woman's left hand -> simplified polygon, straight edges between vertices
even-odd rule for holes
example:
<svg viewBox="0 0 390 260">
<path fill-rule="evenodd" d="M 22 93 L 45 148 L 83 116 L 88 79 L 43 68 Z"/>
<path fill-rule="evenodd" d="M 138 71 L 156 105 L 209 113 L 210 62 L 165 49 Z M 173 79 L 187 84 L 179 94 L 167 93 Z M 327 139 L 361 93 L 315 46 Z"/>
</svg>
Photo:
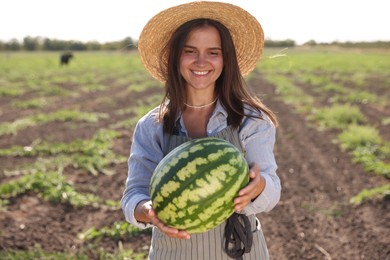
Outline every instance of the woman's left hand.
<svg viewBox="0 0 390 260">
<path fill-rule="evenodd" d="M 260 175 L 260 167 L 258 164 L 254 164 L 250 169 L 249 171 L 249 175 L 250 179 L 248 185 L 243 188 L 239 191 L 238 195 L 239 196 L 234 199 L 234 208 L 236 212 L 240 212 L 241 211 L 252 201 L 260 195 L 263 190 L 265 186 L 265 182 L 264 178 Z"/>
</svg>

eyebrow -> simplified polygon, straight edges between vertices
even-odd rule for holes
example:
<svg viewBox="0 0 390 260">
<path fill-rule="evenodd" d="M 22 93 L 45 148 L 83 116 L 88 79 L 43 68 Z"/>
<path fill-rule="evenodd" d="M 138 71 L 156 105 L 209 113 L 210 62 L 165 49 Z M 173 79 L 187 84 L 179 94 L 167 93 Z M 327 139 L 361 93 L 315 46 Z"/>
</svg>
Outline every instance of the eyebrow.
<svg viewBox="0 0 390 260">
<path fill-rule="evenodd" d="M 222 48 L 218 47 L 212 47 L 207 49 L 211 50 L 222 50 Z M 198 49 L 194 46 L 188 45 L 184 45 L 184 48 L 189 48 Z"/>
</svg>

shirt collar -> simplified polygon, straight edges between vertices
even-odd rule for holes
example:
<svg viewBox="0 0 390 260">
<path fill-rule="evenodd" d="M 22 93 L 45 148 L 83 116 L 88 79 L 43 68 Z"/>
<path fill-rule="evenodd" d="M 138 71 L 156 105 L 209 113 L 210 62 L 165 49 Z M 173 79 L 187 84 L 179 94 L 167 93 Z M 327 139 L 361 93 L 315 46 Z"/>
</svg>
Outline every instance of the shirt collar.
<svg viewBox="0 0 390 260">
<path fill-rule="evenodd" d="M 222 104 L 218 98 L 216 105 L 216 106 L 211 117 L 213 117 L 221 113 L 227 118 L 228 116 L 227 112 L 222 105 Z"/>
</svg>

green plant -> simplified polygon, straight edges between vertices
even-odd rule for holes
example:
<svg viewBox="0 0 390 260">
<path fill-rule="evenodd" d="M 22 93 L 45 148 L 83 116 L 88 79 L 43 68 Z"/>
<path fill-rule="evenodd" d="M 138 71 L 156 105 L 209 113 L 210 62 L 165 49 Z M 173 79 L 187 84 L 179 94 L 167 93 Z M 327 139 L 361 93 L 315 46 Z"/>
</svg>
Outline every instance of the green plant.
<svg viewBox="0 0 390 260">
<path fill-rule="evenodd" d="M 379 134 L 377 129 L 370 126 L 351 125 L 340 134 L 339 133 L 338 139 L 342 148 L 347 150 L 352 151 L 353 159 L 355 162 L 360 163 L 364 166 L 366 170 L 390 178 L 390 164 L 386 163 L 390 157 L 390 147 L 389 143 L 384 142 Z"/>
<path fill-rule="evenodd" d="M 326 84 L 325 84 L 321 86 L 320 87 L 321 90 L 327 92 L 344 93 L 348 92 L 347 91 L 347 90 L 343 85 L 331 82 Z"/>
<path fill-rule="evenodd" d="M 387 118 L 383 118 L 382 121 L 382 125 L 386 126 L 389 125 L 390 125 L 390 117 L 385 117 Z"/>
<path fill-rule="evenodd" d="M 383 103 L 379 97 L 378 96 L 367 91 L 349 91 L 348 93 L 344 93 L 341 95 L 334 96 L 332 99 L 333 102 L 344 102 L 363 103 L 363 104 L 370 103 L 377 103 L 375 104 Z"/>
<path fill-rule="evenodd" d="M 9 204 L 9 200 L 5 199 L 0 199 L 0 212 L 3 211 L 5 211 L 7 207 Z M 0 234 L 1 236 L 1 231 Z"/>
<path fill-rule="evenodd" d="M 107 238 L 111 238 L 117 241 L 119 240 L 123 240 L 127 238 L 135 236 L 144 231 L 140 229 L 133 226 L 127 222 L 115 222 L 110 226 L 106 226 L 99 229 L 94 227 L 91 228 L 83 232 L 78 235 L 78 238 L 85 241 L 96 239 L 99 239 L 105 237 Z"/>
<path fill-rule="evenodd" d="M 66 109 L 62 110 L 59 110 L 51 113 L 45 114 L 39 114 L 32 117 L 33 121 L 39 124 L 51 122 L 77 121 L 82 122 L 96 122 L 101 118 L 107 118 L 108 116 L 107 114 L 95 113 L 84 112 L 76 110 L 71 110 Z"/>
<path fill-rule="evenodd" d="M 0 251 L 0 259 L 9 260 L 15 260 L 34 259 L 57 260 L 88 260 L 88 256 L 81 253 L 75 253 L 77 254 L 72 253 L 52 252 L 48 252 L 44 251 L 40 248 L 36 248 L 32 250 L 11 250 L 7 249 L 3 250 Z"/>
<path fill-rule="evenodd" d="M 39 172 L 23 176 L 21 178 L 0 184 L 0 198 L 8 198 L 31 191 L 35 192 L 40 197 L 45 200 L 55 202 L 69 203 L 71 205 L 77 207 L 88 205 L 93 205 L 100 202 L 101 199 L 91 194 L 81 194 L 76 191 L 71 183 L 67 182 L 65 178 L 61 173 L 55 172 Z"/>
<path fill-rule="evenodd" d="M 11 123 L 6 122 L 0 124 L 0 136 L 10 134 L 16 134 L 19 130 L 24 129 L 35 124 L 33 120 L 30 118 L 21 118 L 23 119 L 19 119 Z"/>
<path fill-rule="evenodd" d="M 46 98 L 41 97 L 37 98 L 31 99 L 27 101 L 17 101 L 13 103 L 13 106 L 23 109 L 38 108 L 42 108 L 46 106 L 49 102 Z"/>
<path fill-rule="evenodd" d="M 357 107 L 346 104 L 342 105 L 335 104 L 333 106 L 315 110 L 313 115 L 309 117 L 313 119 L 322 127 L 329 128 L 343 129 L 347 127 L 351 124 L 356 124 L 363 123 L 367 120 Z"/>
<path fill-rule="evenodd" d="M 312 212 L 318 212 L 323 214 L 327 216 L 334 217 L 339 217 L 343 216 L 343 212 L 339 209 L 335 207 L 328 209 L 321 208 L 311 204 L 307 203 L 303 203 L 302 206 L 304 208 Z"/>
<path fill-rule="evenodd" d="M 66 121 L 85 122 L 96 122 L 102 118 L 107 118 L 108 116 L 107 114 L 91 113 L 74 110 L 59 110 L 54 112 L 46 114 L 39 114 L 24 118 L 18 119 L 11 123 L 7 122 L 0 124 L 0 136 L 8 134 L 14 134 L 20 130 L 33 126 L 41 124 L 45 124 L 51 122 L 62 122 Z"/>
<path fill-rule="evenodd" d="M 310 111 L 313 106 L 314 99 L 299 88 L 299 87 L 292 83 L 291 79 L 289 77 L 277 74 L 270 74 L 266 76 L 268 82 L 273 83 L 276 87 L 276 94 L 280 95 L 284 102 L 291 105 L 300 112 L 306 113 L 306 112 Z"/>
<path fill-rule="evenodd" d="M 18 89 L 14 89 L 0 88 L 0 97 L 3 96 L 11 96 L 13 97 L 20 96 L 25 93 L 22 90 Z"/>
<path fill-rule="evenodd" d="M 63 169 L 66 165 L 72 165 L 76 167 L 84 168 L 96 176 L 99 171 L 109 175 L 114 173 L 106 168 L 108 165 L 123 163 L 126 159 L 125 157 L 114 153 L 111 149 L 114 139 L 120 136 L 119 132 L 111 130 L 102 129 L 95 134 L 92 139 L 86 140 L 75 140 L 70 143 L 54 143 L 37 140 L 29 146 L 13 146 L 7 149 L 0 149 L 0 156 L 49 156 L 58 155 L 51 159 L 43 158 L 36 163 L 36 166 L 40 169 L 47 169 L 47 166 L 57 166 Z M 29 168 L 36 169 L 37 167 L 33 167 L 29 164 Z"/>
<path fill-rule="evenodd" d="M 384 176 L 387 178 L 390 178 L 390 164 L 385 162 L 387 160 L 390 158 L 390 156 L 386 156 L 382 151 L 381 147 L 375 146 L 364 146 L 356 148 L 352 153 L 353 155 L 353 160 L 358 163 L 361 163 L 367 171 L 376 173 L 376 174 Z"/>
<path fill-rule="evenodd" d="M 381 199 L 390 196 L 390 184 L 387 184 L 382 186 L 370 189 L 365 189 L 360 192 L 356 195 L 350 199 L 350 203 L 355 205 L 359 205 L 365 201 L 371 199 Z"/>
<path fill-rule="evenodd" d="M 381 138 L 377 129 L 371 126 L 359 125 L 352 124 L 347 127 L 342 133 L 338 135 L 338 139 L 340 142 L 342 148 L 349 150 L 354 150 L 360 147 L 369 147 L 378 145 L 382 142 L 382 138 Z"/>
<path fill-rule="evenodd" d="M 107 89 L 108 87 L 104 85 L 100 84 L 87 84 L 89 85 L 84 85 L 81 87 L 81 91 L 82 90 L 86 92 L 90 92 L 103 91 Z"/>
</svg>

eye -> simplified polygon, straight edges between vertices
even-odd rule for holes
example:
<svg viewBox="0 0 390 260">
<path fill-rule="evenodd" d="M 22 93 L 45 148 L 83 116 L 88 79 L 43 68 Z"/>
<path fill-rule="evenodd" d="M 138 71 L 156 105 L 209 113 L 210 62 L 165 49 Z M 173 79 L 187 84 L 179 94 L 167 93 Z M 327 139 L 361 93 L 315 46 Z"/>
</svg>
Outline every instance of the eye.
<svg viewBox="0 0 390 260">
<path fill-rule="evenodd" d="M 214 56 L 218 56 L 222 54 L 221 50 L 211 50 L 209 53 L 209 55 Z"/>
<path fill-rule="evenodd" d="M 183 51 L 184 54 L 194 54 L 197 52 L 193 49 L 185 48 Z"/>
</svg>

